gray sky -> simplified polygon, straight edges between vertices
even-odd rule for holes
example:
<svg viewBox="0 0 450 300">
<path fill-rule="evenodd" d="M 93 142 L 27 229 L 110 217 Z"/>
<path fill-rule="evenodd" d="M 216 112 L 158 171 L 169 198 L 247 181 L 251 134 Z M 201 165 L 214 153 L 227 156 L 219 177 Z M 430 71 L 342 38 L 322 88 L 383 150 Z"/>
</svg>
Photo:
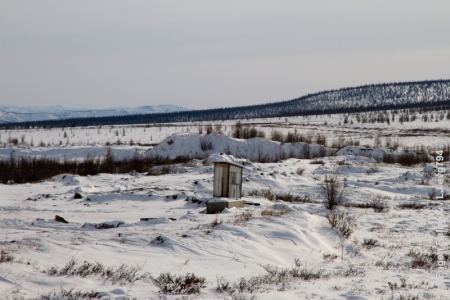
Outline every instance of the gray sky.
<svg viewBox="0 0 450 300">
<path fill-rule="evenodd" d="M 383 0 L 369 1 L 298 0 L 292 1 L 239 0 L 215 1 L 117 1 L 111 0 L 81 1 L 30 1 L 0 0 L 0 105 L 44 106 L 59 105 L 70 107 L 103 108 L 118 106 L 134 107 L 144 105 L 174 104 L 196 109 L 245 105 L 288 100 L 310 93 L 343 87 L 385 82 L 450 78 L 450 1 Z"/>
</svg>

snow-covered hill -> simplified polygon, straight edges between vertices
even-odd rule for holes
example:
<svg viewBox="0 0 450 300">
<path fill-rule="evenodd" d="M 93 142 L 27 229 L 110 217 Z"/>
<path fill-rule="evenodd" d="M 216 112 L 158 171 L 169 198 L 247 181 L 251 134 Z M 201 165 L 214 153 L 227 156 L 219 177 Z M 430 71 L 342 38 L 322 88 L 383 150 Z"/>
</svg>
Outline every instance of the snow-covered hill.
<svg viewBox="0 0 450 300">
<path fill-rule="evenodd" d="M 161 113 L 190 110 L 184 107 L 176 106 L 168 104 L 170 105 L 146 106 L 142 106 L 134 108 L 122 107 L 116 107 L 105 109 L 66 108 L 62 106 L 34 107 L 25 107 L 4 105 L 0 107 L 0 123 L 19 122 L 33 121 L 52 120 L 76 118 L 82 118 L 101 117 L 131 115 L 138 114 Z"/>
</svg>

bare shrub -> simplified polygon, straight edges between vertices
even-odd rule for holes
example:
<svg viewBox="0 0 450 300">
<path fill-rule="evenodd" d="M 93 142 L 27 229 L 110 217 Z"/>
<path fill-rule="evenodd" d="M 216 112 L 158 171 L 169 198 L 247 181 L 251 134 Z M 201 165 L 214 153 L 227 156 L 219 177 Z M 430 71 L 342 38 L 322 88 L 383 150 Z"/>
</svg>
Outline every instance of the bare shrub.
<svg viewBox="0 0 450 300">
<path fill-rule="evenodd" d="M 286 136 L 286 142 L 289 143 L 296 143 L 303 142 L 305 141 L 305 137 L 297 132 L 297 129 L 295 129 L 294 132 L 291 132 L 289 131 Z"/>
<path fill-rule="evenodd" d="M 206 134 L 208 135 L 212 133 L 213 133 L 213 128 L 212 124 L 209 124 L 205 125 Z"/>
<path fill-rule="evenodd" d="M 380 212 L 378 213 L 387 212 L 389 211 L 389 207 L 387 203 L 383 200 L 379 198 L 374 198 L 370 204 L 371 207 L 373 208 L 374 212 Z"/>
<path fill-rule="evenodd" d="M 311 164 L 319 164 L 323 165 L 326 163 L 322 160 L 314 159 L 315 160 L 311 160 L 310 163 Z"/>
<path fill-rule="evenodd" d="M 434 170 L 430 168 L 423 168 L 425 169 L 421 172 L 422 180 L 422 184 L 427 185 L 428 185 L 431 179 L 433 178 L 434 174 Z"/>
<path fill-rule="evenodd" d="M 323 146 L 327 146 L 327 140 L 325 135 L 319 134 L 316 137 L 316 144 L 323 145 Z"/>
<path fill-rule="evenodd" d="M 222 293 L 226 292 L 227 293 L 230 295 L 232 295 L 236 290 L 230 282 L 223 277 L 217 277 L 217 289 L 216 287 L 217 292 Z"/>
<path fill-rule="evenodd" d="M 253 190 L 248 192 L 248 196 L 257 196 L 265 198 L 269 200 L 276 200 L 275 192 L 274 194 L 271 189 L 265 189 L 255 190 L 255 189 Z"/>
<path fill-rule="evenodd" d="M 223 221 L 220 219 L 218 215 L 216 215 L 215 219 L 209 224 L 214 228 L 220 225 L 220 223 L 221 225 Z"/>
<path fill-rule="evenodd" d="M 427 151 L 418 153 L 412 152 L 405 152 L 407 151 L 400 153 L 386 153 L 383 157 L 383 162 L 386 163 L 398 163 L 405 166 L 411 166 L 417 164 L 423 163 L 427 163 L 431 161 L 431 160 Z"/>
<path fill-rule="evenodd" d="M 338 256 L 336 254 L 332 253 L 324 253 L 323 255 L 323 259 L 327 261 L 334 261 Z"/>
<path fill-rule="evenodd" d="M 284 136 L 282 132 L 278 130 L 274 130 L 271 132 L 271 136 L 270 139 L 274 141 L 283 142 L 284 140 Z"/>
<path fill-rule="evenodd" d="M 411 268 L 428 269 L 436 266 L 438 261 L 445 261 L 447 264 L 450 260 L 450 255 L 446 253 L 444 254 L 438 254 L 435 248 L 431 248 L 429 253 L 420 252 L 419 250 L 415 250 L 411 249 L 406 255 L 412 258 L 412 260 L 410 263 Z M 443 255 L 440 258 L 439 255 Z"/>
<path fill-rule="evenodd" d="M 285 214 L 289 212 L 290 211 L 284 210 L 279 210 L 264 208 L 261 212 L 261 216 L 275 216 L 277 217 Z"/>
<path fill-rule="evenodd" d="M 161 273 L 158 277 L 152 279 L 155 285 L 159 287 L 161 292 L 165 294 L 175 295 L 182 294 L 199 294 L 202 288 L 206 287 L 205 283 L 206 279 L 202 277 L 198 277 L 193 273 L 188 273 L 185 275 L 173 275 L 169 273 Z"/>
<path fill-rule="evenodd" d="M 354 265 L 353 264 L 349 264 L 349 265 L 342 269 L 333 273 L 334 276 L 342 277 L 361 276 L 365 276 L 365 270 L 362 268 L 358 268 Z"/>
<path fill-rule="evenodd" d="M 70 300 L 81 299 L 98 299 L 102 297 L 100 293 L 93 290 L 91 291 L 87 291 L 75 290 L 75 288 L 66 289 L 62 284 L 60 288 L 61 289 L 46 293 L 40 295 L 39 299 L 44 300 L 57 299 L 53 297 L 67 299 L 72 299 Z"/>
<path fill-rule="evenodd" d="M 425 204 L 413 203 L 402 203 L 397 206 L 400 209 L 412 209 L 414 210 L 427 208 L 425 207 L 429 206 Z"/>
<path fill-rule="evenodd" d="M 253 218 L 253 211 L 248 210 L 239 214 L 236 214 L 234 215 L 233 224 L 236 225 L 246 222 Z"/>
<path fill-rule="evenodd" d="M 336 207 L 342 204 L 343 200 L 344 188 L 343 189 L 342 184 L 338 179 L 337 175 L 326 175 L 322 185 L 322 195 L 324 198 L 324 204 L 327 209 L 332 210 Z"/>
<path fill-rule="evenodd" d="M 110 280 L 114 283 L 124 281 L 132 283 L 138 280 L 147 278 L 149 274 L 145 273 L 141 274 L 140 272 L 143 266 L 130 266 L 123 264 L 117 267 L 111 266 L 112 267 L 107 267 L 102 264 L 98 262 L 90 263 L 92 262 L 85 261 L 80 265 L 76 259 L 72 258 L 65 266 L 60 269 L 56 266 L 49 267 L 46 273 L 51 276 L 62 275 L 85 277 L 90 275 L 99 276 Z"/>
<path fill-rule="evenodd" d="M 358 203 L 354 203 L 348 202 L 341 205 L 345 207 L 350 207 L 363 209 L 367 209 L 371 208 L 374 209 L 375 212 L 386 212 L 390 209 L 387 206 L 385 210 L 383 206 L 381 211 L 380 207 L 372 201 L 373 202 Z"/>
<path fill-rule="evenodd" d="M 239 121 L 237 121 L 232 127 L 232 136 L 233 138 L 246 139 L 254 138 L 256 137 L 265 138 L 265 132 L 256 129 L 254 126 L 244 125 Z"/>
<path fill-rule="evenodd" d="M 248 278 L 241 278 L 232 285 L 232 289 L 237 291 L 239 294 L 248 293 L 254 293 L 262 289 L 267 285 L 274 284 L 279 286 L 278 290 L 282 290 L 292 282 L 298 279 L 307 281 L 324 278 L 328 278 L 330 276 L 322 269 L 316 270 L 310 269 L 305 266 L 302 266 L 301 262 L 296 258 L 293 267 L 289 269 L 268 265 L 262 267 L 266 270 L 267 274 L 263 275 L 255 276 Z"/>
<path fill-rule="evenodd" d="M 384 268 L 382 269 L 384 270 L 388 270 L 398 268 L 401 266 L 400 263 L 397 262 L 395 263 L 391 261 L 386 261 L 380 260 L 375 263 L 375 266 Z"/>
<path fill-rule="evenodd" d="M 214 146 L 212 142 L 208 137 L 200 136 L 200 146 L 201 150 L 205 151 L 209 150 L 213 150 L 214 148 Z"/>
<path fill-rule="evenodd" d="M 262 189 L 260 190 L 253 190 L 249 192 L 248 193 L 249 196 L 259 196 L 267 199 L 273 201 L 278 200 L 282 200 L 286 202 L 312 202 L 312 201 L 308 195 L 301 196 L 299 195 L 293 195 L 289 193 L 291 192 L 284 193 L 286 192 L 280 192 L 278 193 L 274 192 L 270 189 Z"/>
<path fill-rule="evenodd" d="M 432 188 L 428 193 L 427 196 L 428 194 L 428 199 L 431 200 L 435 200 L 436 198 L 437 193 L 436 192 L 436 188 Z"/>
<path fill-rule="evenodd" d="M 303 174 L 306 169 L 305 167 L 298 167 L 296 171 L 296 174 L 302 176 L 300 175 L 304 175 Z"/>
<path fill-rule="evenodd" d="M 349 216 L 349 215 L 346 211 L 339 209 L 334 209 L 326 215 L 326 217 L 332 227 L 338 230 L 342 233 L 344 237 L 348 239 L 354 231 L 356 229 L 357 225 L 356 218 Z"/>
<path fill-rule="evenodd" d="M 160 166 L 155 166 L 150 168 L 147 173 L 148 176 L 158 176 L 168 174 L 174 174 L 178 173 L 179 168 L 177 166 L 173 165 L 164 165 Z"/>
<path fill-rule="evenodd" d="M 8 253 L 2 249 L 0 252 L 0 263 L 11 262 L 13 262 L 15 257 L 12 255 Z"/>
<path fill-rule="evenodd" d="M 364 238 L 364 240 L 362 244 L 366 249 L 370 249 L 375 247 L 378 246 L 378 241 L 374 239 L 370 238 Z"/>
</svg>

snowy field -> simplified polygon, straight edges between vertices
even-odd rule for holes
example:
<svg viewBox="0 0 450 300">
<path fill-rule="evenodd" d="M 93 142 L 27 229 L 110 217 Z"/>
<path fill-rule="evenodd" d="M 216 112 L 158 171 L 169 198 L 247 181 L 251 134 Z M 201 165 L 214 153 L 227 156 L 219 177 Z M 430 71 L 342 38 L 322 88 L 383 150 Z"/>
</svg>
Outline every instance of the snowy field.
<svg viewBox="0 0 450 300">
<path fill-rule="evenodd" d="M 398 145 L 399 149 L 407 147 L 416 147 L 425 146 L 431 148 L 439 148 L 450 144 L 450 113 L 444 111 L 415 113 L 414 118 L 412 113 L 408 116 L 410 121 L 400 122 L 401 113 L 396 114 L 391 111 L 387 111 L 382 114 L 385 118 L 384 122 L 369 122 L 380 114 L 373 112 L 353 114 L 319 115 L 315 116 L 280 118 L 241 120 L 241 124 L 253 124 L 255 128 L 264 132 L 268 138 L 273 131 L 277 130 L 285 134 L 297 130 L 299 134 L 314 136 L 325 135 L 328 147 L 340 139 L 358 141 L 361 146 L 371 147 L 379 145 L 384 147 L 388 143 Z M 153 146 L 175 133 L 206 133 L 206 125 L 210 124 L 214 127 L 219 126 L 221 132 L 226 135 L 231 135 L 235 121 L 222 121 L 218 122 L 206 122 L 163 124 L 146 124 L 142 125 L 86 127 L 18 130 L 0 130 L 0 146 L 6 147 L 13 141 L 24 146 L 42 148 L 54 147 L 112 145 Z"/>
<path fill-rule="evenodd" d="M 421 117 L 413 122 L 361 123 L 350 117 L 344 125 L 344 115 L 248 120 L 269 136 L 274 129 L 286 133 L 295 129 L 306 135 L 325 135 L 329 146 L 340 138 L 357 140 L 361 146 L 381 147 L 372 151 L 370 157 L 355 155 L 360 147 L 345 147 L 334 156 L 312 159 L 282 159 L 274 163 L 256 163 L 256 156 L 299 151 L 296 146 L 261 139 L 241 140 L 228 137 L 235 122 L 219 122 L 224 136 L 211 134 L 212 149 L 203 152 L 199 147 L 199 124 L 203 129 L 208 123 L 129 126 L 1 131 L 0 159 L 9 159 L 12 149 L 18 155 L 81 159 L 88 155 L 102 156 L 108 144 L 112 145 L 117 157 L 129 157 L 138 150 L 141 155 L 156 154 L 174 157 L 181 155 L 202 156 L 207 158 L 178 165 L 172 174 L 153 176 L 138 173 L 85 176 L 63 174 L 41 183 L 0 185 L 0 246 L 3 251 L 0 266 L 0 299 L 69 299 L 70 294 L 91 292 L 104 299 L 405 299 L 450 299 L 450 276 L 436 277 L 437 263 L 445 263 L 444 270 L 448 272 L 450 201 L 435 200 L 434 189 L 442 188 L 449 194 L 450 176 L 443 173 L 444 184 L 438 183 L 438 176 L 431 165 L 404 166 L 377 162 L 376 158 L 383 154 L 386 139 L 398 140 L 398 149 L 425 146 L 432 152 L 450 144 L 450 121 L 446 119 L 425 123 Z M 213 197 L 213 161 L 245 162 L 243 185 L 245 207 L 228 209 L 217 215 L 205 215 L 205 202 Z M 329 223 L 330 211 L 324 207 L 324 178 L 337 173 L 343 192 L 344 205 L 339 207 L 351 229 L 348 239 Z M 163 292 L 168 273 L 174 276 L 190 274 L 206 279 L 200 285 L 200 294 L 172 295 Z M 275 195 L 272 202 L 261 195 L 265 192 Z M 276 200 L 297 195 L 294 202 Z M 55 215 L 62 217 L 67 223 L 55 221 Z M 435 231 L 443 227 L 444 235 L 438 236 Z M 312 145 L 310 151 L 318 151 L 320 145 Z M 443 166 L 449 169 L 447 156 Z"/>
</svg>

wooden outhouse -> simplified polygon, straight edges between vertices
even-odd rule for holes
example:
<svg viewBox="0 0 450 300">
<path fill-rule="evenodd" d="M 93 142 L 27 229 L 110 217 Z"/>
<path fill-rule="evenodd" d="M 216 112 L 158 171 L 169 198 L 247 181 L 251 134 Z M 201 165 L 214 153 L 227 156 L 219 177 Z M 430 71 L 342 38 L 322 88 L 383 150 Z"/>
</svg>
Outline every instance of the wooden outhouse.
<svg viewBox="0 0 450 300">
<path fill-rule="evenodd" d="M 214 162 L 214 174 L 213 197 L 225 197 L 231 199 L 237 199 L 241 198 L 242 194 L 242 178 L 243 166 L 235 163 L 227 162 Z"/>
</svg>

